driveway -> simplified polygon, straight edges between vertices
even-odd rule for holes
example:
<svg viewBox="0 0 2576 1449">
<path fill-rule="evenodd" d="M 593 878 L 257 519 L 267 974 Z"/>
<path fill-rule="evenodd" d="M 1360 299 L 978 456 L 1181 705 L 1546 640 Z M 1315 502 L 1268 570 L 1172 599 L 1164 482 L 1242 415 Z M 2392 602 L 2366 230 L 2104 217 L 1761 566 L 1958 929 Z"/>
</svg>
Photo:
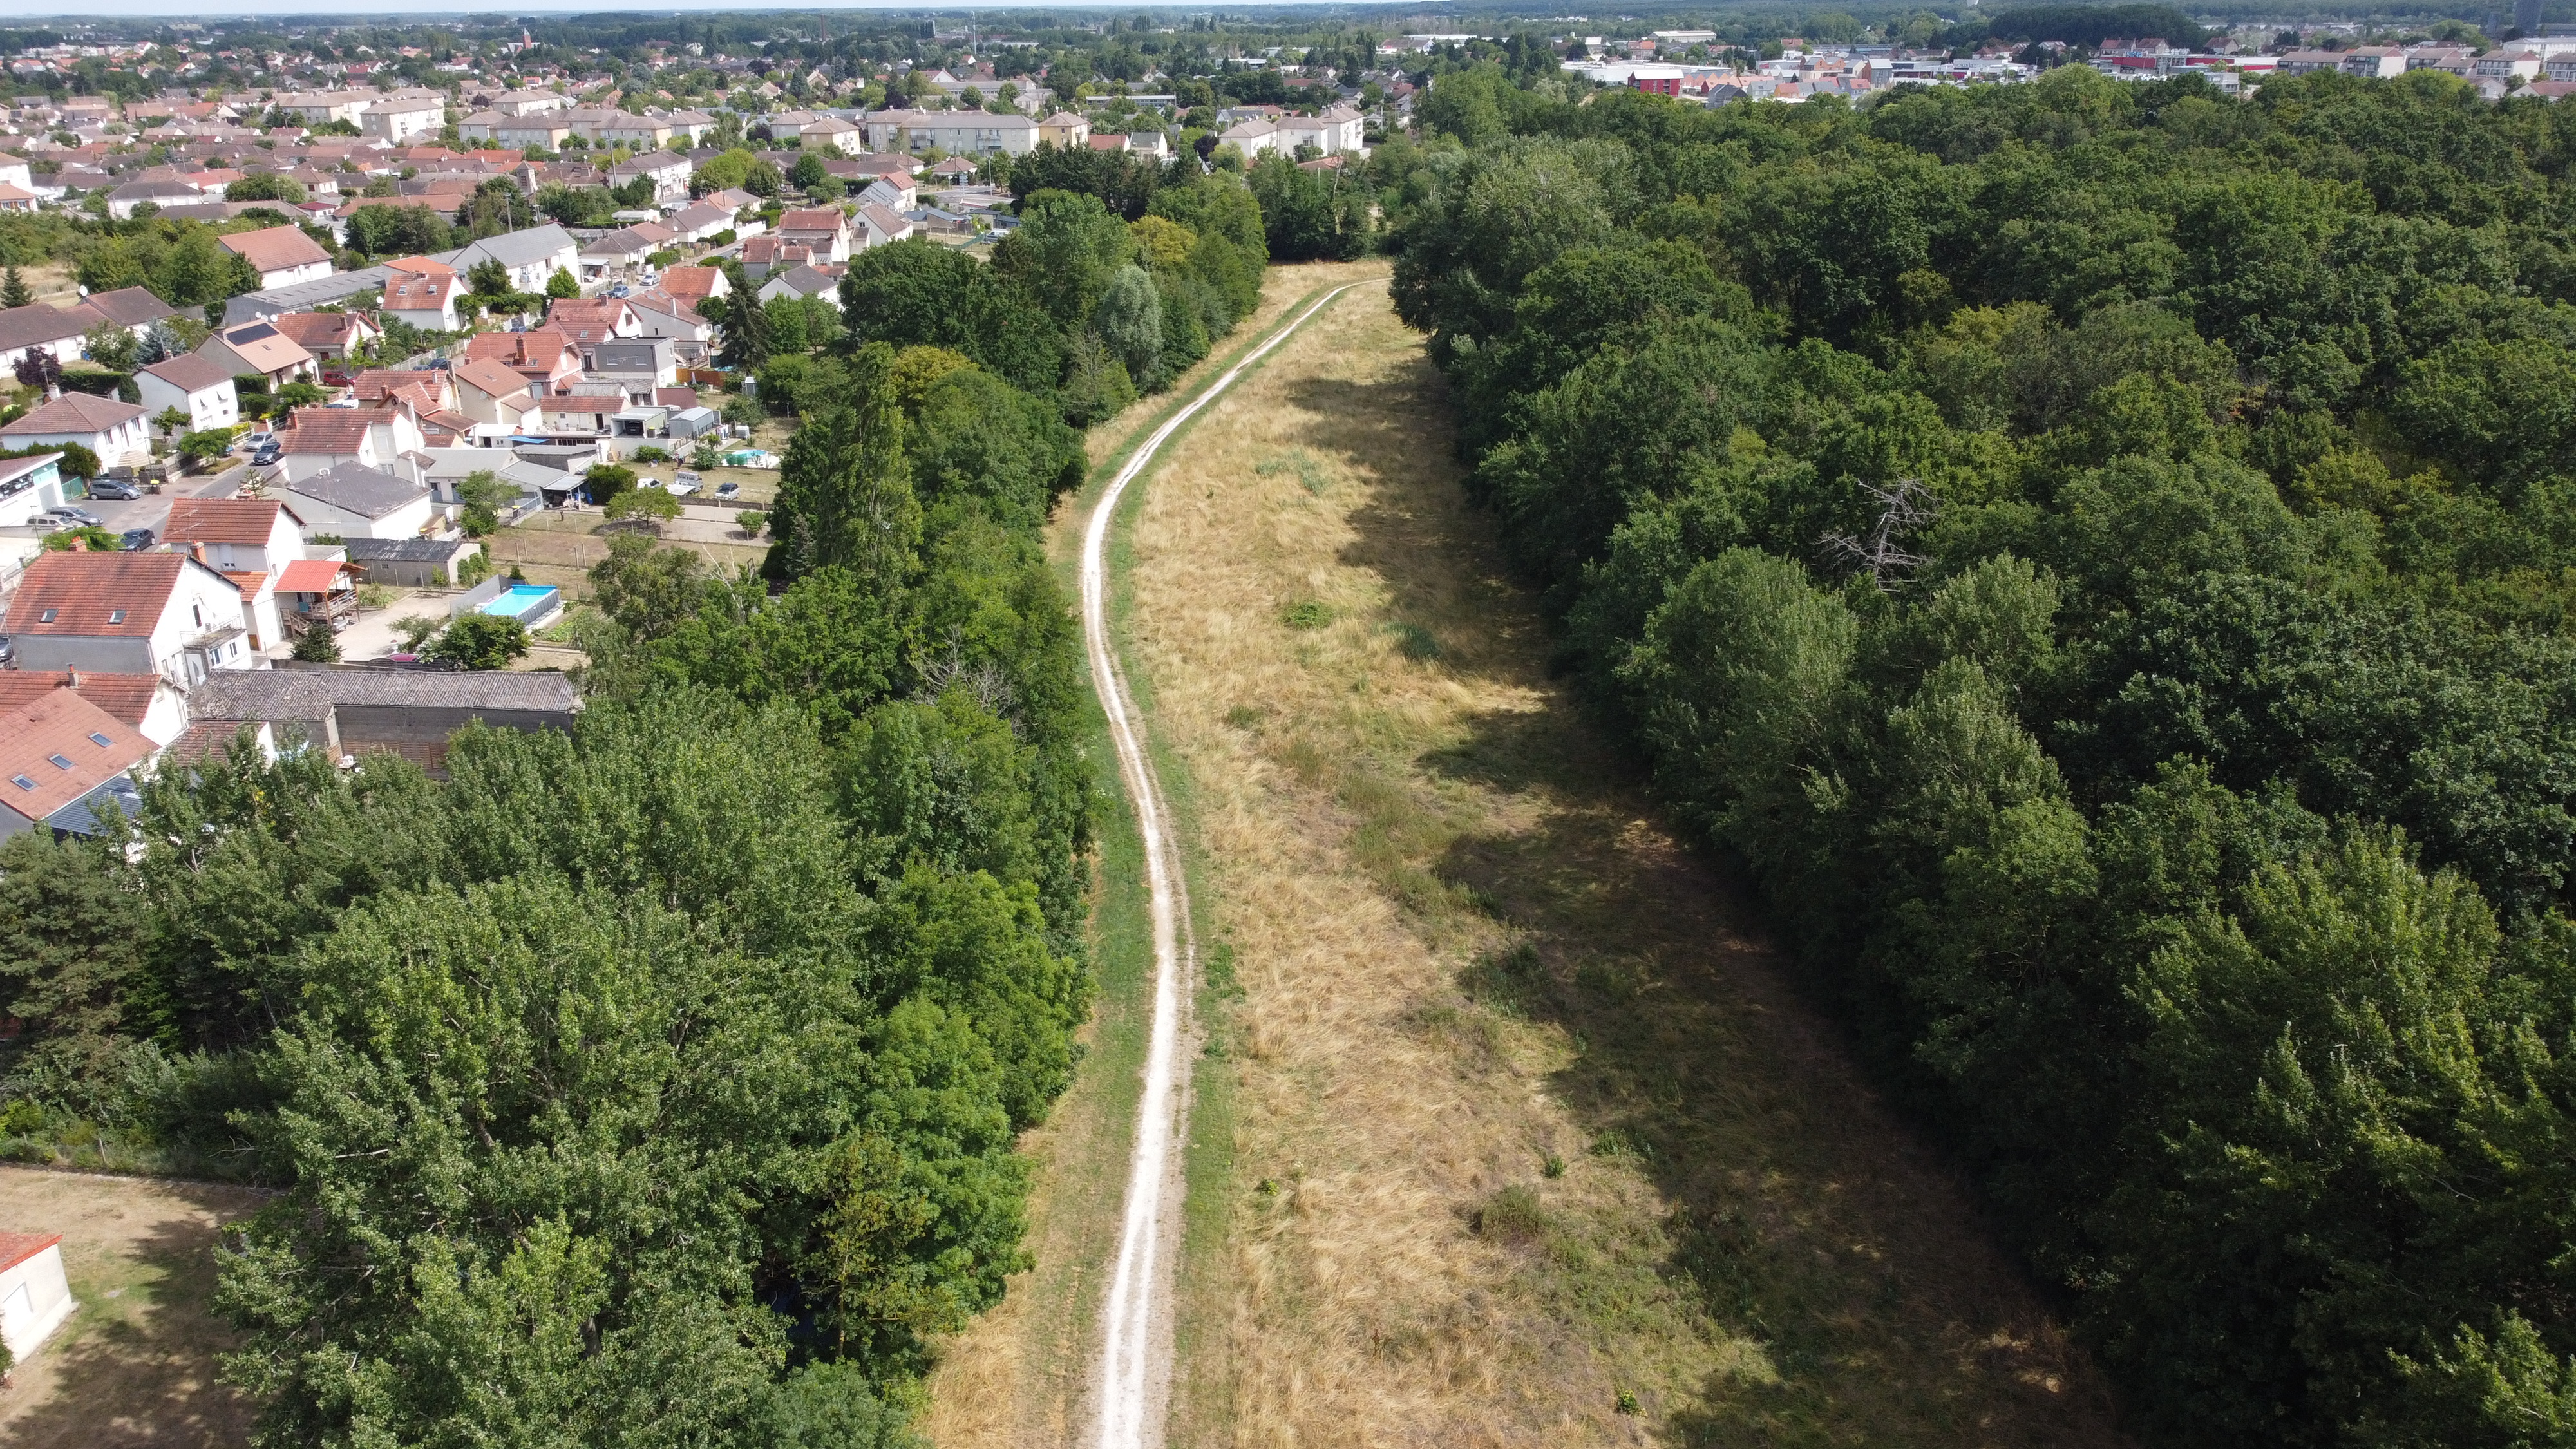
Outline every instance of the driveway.
<svg viewBox="0 0 2576 1449">
<path fill-rule="evenodd" d="M 238 464 L 220 473 L 173 480 L 158 494 L 148 493 L 134 500 L 80 499 L 75 504 L 97 515 L 108 532 L 120 533 L 137 528 L 150 528 L 157 537 L 163 532 L 175 497 L 225 497 L 238 489 L 247 474 L 247 464 Z"/>
</svg>

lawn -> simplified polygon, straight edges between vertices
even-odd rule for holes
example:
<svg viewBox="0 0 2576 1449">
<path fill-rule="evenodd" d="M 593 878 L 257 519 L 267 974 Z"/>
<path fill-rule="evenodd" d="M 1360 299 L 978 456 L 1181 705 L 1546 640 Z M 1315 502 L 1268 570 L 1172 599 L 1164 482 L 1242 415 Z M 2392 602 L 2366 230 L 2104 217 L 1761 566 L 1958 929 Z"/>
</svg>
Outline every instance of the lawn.
<svg viewBox="0 0 2576 1449">
<path fill-rule="evenodd" d="M 214 1356 L 233 1340 L 207 1308 L 215 1277 L 214 1247 L 221 1227 L 255 1209 L 264 1195 L 238 1186 L 80 1174 L 0 1165 L 0 1229 L 62 1234 L 66 1272 L 79 1309 L 35 1356 L 17 1369 L 0 1401 L 0 1438 L 17 1449 L 235 1445 L 245 1441 L 251 1418 L 249 1402 L 214 1381 Z"/>
</svg>

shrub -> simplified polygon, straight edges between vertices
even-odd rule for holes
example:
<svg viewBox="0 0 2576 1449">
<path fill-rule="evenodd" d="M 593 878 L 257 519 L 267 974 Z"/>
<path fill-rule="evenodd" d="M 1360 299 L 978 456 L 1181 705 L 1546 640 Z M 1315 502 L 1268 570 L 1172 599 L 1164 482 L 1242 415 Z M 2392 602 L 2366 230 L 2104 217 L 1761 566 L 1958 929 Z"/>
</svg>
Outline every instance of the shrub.
<svg viewBox="0 0 2576 1449">
<path fill-rule="evenodd" d="M 421 652 L 421 657 L 459 669 L 479 671 L 499 670 L 528 651 L 528 636 L 522 621 L 478 612 L 457 616 Z"/>
<path fill-rule="evenodd" d="M 667 521 L 681 516 L 682 505 L 678 498 L 658 488 L 648 489 L 638 488 L 620 494 L 606 506 L 607 516 L 613 520 L 644 518 Z"/>
<path fill-rule="evenodd" d="M 292 659 L 305 662 L 338 662 L 341 658 L 341 651 L 336 641 L 336 630 L 326 617 L 313 619 L 304 632 L 296 641 L 291 652 Z"/>
</svg>

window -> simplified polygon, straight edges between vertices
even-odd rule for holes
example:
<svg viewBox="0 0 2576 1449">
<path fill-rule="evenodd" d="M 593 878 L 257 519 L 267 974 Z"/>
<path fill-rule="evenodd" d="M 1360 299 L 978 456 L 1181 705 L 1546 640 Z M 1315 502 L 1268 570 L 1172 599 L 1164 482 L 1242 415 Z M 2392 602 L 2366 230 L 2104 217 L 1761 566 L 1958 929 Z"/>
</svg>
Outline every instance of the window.
<svg viewBox="0 0 2576 1449">
<path fill-rule="evenodd" d="M 127 611 L 120 609 L 110 611 L 108 622 L 112 624 L 120 624 L 124 622 Z"/>
<path fill-rule="evenodd" d="M 86 737 L 100 747 L 105 748 L 111 747 L 113 741 L 108 737 L 98 732 L 92 732 Z"/>
<path fill-rule="evenodd" d="M 39 623 L 50 623 L 56 620 L 60 611 L 56 608 L 47 608 L 41 611 Z"/>
<path fill-rule="evenodd" d="M 47 757 L 50 763 L 63 770 L 69 770 L 73 768 L 72 760 L 60 754 L 52 754 Z"/>
</svg>

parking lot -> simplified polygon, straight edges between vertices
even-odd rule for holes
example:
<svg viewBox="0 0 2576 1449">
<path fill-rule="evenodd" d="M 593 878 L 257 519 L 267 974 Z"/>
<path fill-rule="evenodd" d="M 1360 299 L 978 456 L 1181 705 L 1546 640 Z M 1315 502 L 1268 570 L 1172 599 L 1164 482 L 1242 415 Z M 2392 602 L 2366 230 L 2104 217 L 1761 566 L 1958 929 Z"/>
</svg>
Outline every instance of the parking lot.
<svg viewBox="0 0 2576 1449">
<path fill-rule="evenodd" d="M 147 491 L 141 498 L 129 501 L 93 498 L 73 500 L 72 505 L 97 515 L 106 531 L 119 534 L 137 528 L 152 529 L 157 539 L 165 527 L 174 500 L 179 497 L 226 497 L 241 485 L 247 471 L 247 464 L 235 464 L 220 473 L 173 479 L 157 495 Z"/>
</svg>

